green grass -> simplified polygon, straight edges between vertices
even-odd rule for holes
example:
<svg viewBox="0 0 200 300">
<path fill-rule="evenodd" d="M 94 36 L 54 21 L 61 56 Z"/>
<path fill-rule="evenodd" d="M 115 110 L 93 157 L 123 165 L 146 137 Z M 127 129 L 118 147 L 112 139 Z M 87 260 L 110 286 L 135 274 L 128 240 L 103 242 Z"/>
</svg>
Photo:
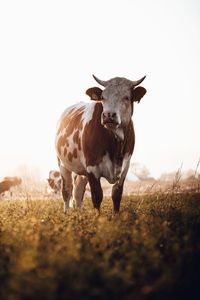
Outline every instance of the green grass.
<svg viewBox="0 0 200 300">
<path fill-rule="evenodd" d="M 90 199 L 86 199 L 82 210 L 72 210 L 65 216 L 63 212 L 63 204 L 61 200 L 36 200 L 0 201 L 0 300 L 43 299 L 134 299 L 138 300 L 142 299 L 195 299 L 200 283 L 200 194 L 168 194 L 158 193 L 154 195 L 123 197 L 120 216 L 112 217 L 112 202 L 110 198 L 105 198 L 102 204 L 101 214 L 99 217 L 92 208 Z"/>
</svg>

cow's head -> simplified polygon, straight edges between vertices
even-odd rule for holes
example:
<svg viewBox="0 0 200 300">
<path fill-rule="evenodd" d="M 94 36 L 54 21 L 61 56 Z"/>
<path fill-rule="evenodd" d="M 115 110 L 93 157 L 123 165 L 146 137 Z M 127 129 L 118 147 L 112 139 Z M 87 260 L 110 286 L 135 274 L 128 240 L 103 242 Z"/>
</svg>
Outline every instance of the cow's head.
<svg viewBox="0 0 200 300">
<path fill-rule="evenodd" d="M 131 117 L 133 113 L 133 106 L 134 102 L 140 102 L 141 98 L 145 95 L 146 89 L 140 86 L 136 87 L 145 79 L 146 75 L 140 79 L 136 81 L 132 81 L 125 78 L 116 77 L 109 80 L 105 81 L 99 79 L 93 75 L 94 79 L 101 85 L 105 87 L 104 91 L 98 87 L 94 87 L 87 89 L 86 94 L 93 100 L 100 101 L 102 102 L 103 110 L 101 117 L 101 121 L 102 125 L 109 129 L 114 130 L 121 126 L 126 125 L 130 122 Z"/>
</svg>

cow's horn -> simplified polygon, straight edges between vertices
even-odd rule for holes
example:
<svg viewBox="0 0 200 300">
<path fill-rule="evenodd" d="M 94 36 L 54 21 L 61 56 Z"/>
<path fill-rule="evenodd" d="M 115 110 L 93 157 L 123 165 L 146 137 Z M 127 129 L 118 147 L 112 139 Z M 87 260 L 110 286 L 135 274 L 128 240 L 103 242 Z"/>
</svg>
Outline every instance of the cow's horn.
<svg viewBox="0 0 200 300">
<path fill-rule="evenodd" d="M 140 84 L 146 77 L 145 75 L 144 77 L 143 77 L 140 79 L 136 81 L 132 81 L 134 87 L 135 86 L 136 86 Z"/>
<path fill-rule="evenodd" d="M 99 79 L 94 75 L 92 75 L 95 80 L 101 85 L 105 87 L 106 87 L 106 86 L 108 83 L 108 81 L 104 81 Z"/>
</svg>

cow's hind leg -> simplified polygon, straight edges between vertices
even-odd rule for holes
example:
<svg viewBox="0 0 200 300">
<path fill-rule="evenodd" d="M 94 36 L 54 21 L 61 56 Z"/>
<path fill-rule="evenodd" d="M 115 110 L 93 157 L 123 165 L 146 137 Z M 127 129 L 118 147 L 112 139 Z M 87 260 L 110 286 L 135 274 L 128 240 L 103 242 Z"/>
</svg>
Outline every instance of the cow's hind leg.
<svg viewBox="0 0 200 300">
<path fill-rule="evenodd" d="M 74 181 L 73 194 L 73 198 L 75 202 L 75 206 L 77 207 L 81 207 L 82 205 L 83 198 L 85 191 L 86 185 L 88 181 L 87 177 L 79 175 L 77 175 L 75 180 Z"/>
<path fill-rule="evenodd" d="M 91 173 L 88 174 L 88 179 L 91 191 L 91 195 L 94 208 L 100 210 L 100 206 L 103 198 L 103 193 L 100 182 L 100 179 L 96 179 L 96 177 Z"/>
<path fill-rule="evenodd" d="M 62 193 L 63 198 L 64 202 L 64 213 L 66 213 L 69 208 L 69 205 L 70 199 L 72 195 L 73 184 L 72 183 L 72 175 L 71 171 L 68 170 L 62 166 L 60 166 L 61 179 Z"/>
</svg>

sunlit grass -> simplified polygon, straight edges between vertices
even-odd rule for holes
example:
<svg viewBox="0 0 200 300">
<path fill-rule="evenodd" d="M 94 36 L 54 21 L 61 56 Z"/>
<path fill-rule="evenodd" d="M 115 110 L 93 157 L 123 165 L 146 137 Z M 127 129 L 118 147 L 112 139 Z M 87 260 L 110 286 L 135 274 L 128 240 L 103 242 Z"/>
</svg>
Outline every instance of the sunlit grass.
<svg viewBox="0 0 200 300">
<path fill-rule="evenodd" d="M 191 194 L 176 194 L 172 192 L 167 194 L 159 193 L 143 196 L 123 196 L 120 216 L 112 216 L 112 202 L 110 198 L 104 199 L 100 216 L 93 210 L 90 199 L 85 199 L 84 205 L 81 210 L 72 210 L 64 216 L 62 200 L 32 200 L 0 201 L 0 286 L 1 284 L 0 299 L 114 299 L 193 299 L 192 295 L 197 291 L 197 283 L 199 279 L 200 243 L 200 197 L 199 193 Z"/>
</svg>

